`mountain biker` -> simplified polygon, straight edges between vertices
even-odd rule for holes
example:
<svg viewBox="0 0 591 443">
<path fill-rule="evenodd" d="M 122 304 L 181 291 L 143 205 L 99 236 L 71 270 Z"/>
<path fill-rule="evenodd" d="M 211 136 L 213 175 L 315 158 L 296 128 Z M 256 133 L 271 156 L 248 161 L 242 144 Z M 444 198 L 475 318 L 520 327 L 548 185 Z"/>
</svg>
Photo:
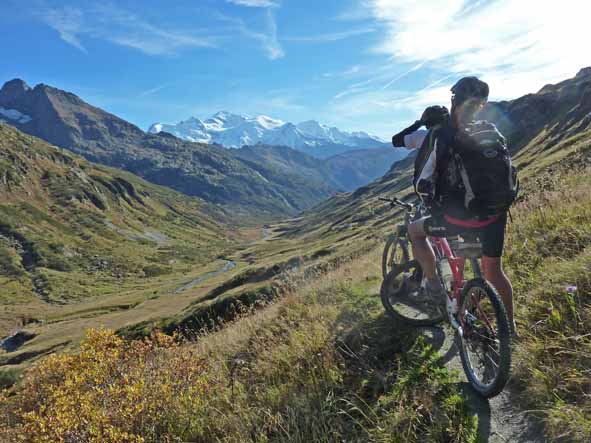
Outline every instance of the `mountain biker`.
<svg viewBox="0 0 591 443">
<path fill-rule="evenodd" d="M 457 168 L 451 158 L 450 148 L 458 142 L 458 135 L 474 122 L 476 114 L 481 110 L 488 100 L 489 88 L 487 84 L 475 77 L 463 77 L 451 89 L 451 116 L 447 125 L 444 121 L 437 121 L 439 127 L 435 129 L 433 136 L 435 140 L 428 149 L 424 140 L 430 132 L 418 129 L 424 124 L 433 125 L 435 110 L 427 108 L 419 121 L 392 138 L 393 145 L 427 151 L 426 158 L 420 159 L 420 151 L 415 162 L 415 190 L 423 201 L 431 210 L 431 215 L 419 219 L 409 224 L 409 234 L 411 238 L 414 257 L 419 261 L 427 280 L 425 296 L 430 299 L 438 299 L 444 295 L 445 291 L 436 273 L 436 256 L 430 244 L 427 240 L 427 236 L 452 236 L 470 232 L 478 233 L 482 243 L 482 265 L 485 277 L 498 291 L 504 303 L 510 324 L 515 332 L 513 312 L 513 290 L 510 282 L 502 268 L 502 255 L 507 217 L 506 212 L 484 216 L 477 215 L 467 210 L 464 204 L 464 190 L 458 185 Z"/>
</svg>

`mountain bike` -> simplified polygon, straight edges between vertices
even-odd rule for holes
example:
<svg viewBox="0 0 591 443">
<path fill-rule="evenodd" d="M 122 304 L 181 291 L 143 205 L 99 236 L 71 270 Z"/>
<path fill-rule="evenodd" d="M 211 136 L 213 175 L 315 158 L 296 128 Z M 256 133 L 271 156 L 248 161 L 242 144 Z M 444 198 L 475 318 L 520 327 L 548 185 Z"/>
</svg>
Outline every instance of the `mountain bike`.
<svg viewBox="0 0 591 443">
<path fill-rule="evenodd" d="M 443 301 L 425 300 L 425 281 L 418 260 L 412 260 L 408 227 L 410 222 L 426 214 L 426 209 L 421 204 L 415 205 L 396 199 L 379 198 L 393 206 L 405 209 L 404 222 L 396 227 L 396 233 L 387 240 L 384 250 L 382 263 L 384 275 L 380 295 L 386 312 L 393 318 L 414 326 L 427 326 L 437 324 L 446 318 L 455 332 L 455 338 L 464 371 L 472 387 L 483 397 L 489 398 L 501 393 L 509 378 L 511 362 L 511 341 L 509 324 L 504 306 L 495 288 L 483 278 L 480 264 L 481 246 L 477 235 L 469 234 L 452 237 L 428 237 L 436 255 L 437 273 L 447 294 Z M 474 276 L 467 281 L 464 277 L 465 268 L 470 268 Z"/>
</svg>

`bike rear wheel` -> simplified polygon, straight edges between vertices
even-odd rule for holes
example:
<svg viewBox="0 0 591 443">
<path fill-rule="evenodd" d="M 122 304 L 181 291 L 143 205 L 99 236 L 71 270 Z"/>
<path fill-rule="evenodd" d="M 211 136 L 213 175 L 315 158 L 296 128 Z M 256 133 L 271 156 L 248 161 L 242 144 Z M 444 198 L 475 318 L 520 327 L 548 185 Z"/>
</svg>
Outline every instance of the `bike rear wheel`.
<svg viewBox="0 0 591 443">
<path fill-rule="evenodd" d="M 384 280 L 387 275 L 394 266 L 409 262 L 410 259 L 407 245 L 402 241 L 398 235 L 392 235 L 387 239 L 382 256 L 382 275 Z"/>
<path fill-rule="evenodd" d="M 459 350 L 464 371 L 472 387 L 483 397 L 490 398 L 499 394 L 504 388 L 509 378 L 511 362 L 511 344 L 509 324 L 504 306 L 496 290 L 485 280 L 481 278 L 474 278 L 466 283 L 462 291 L 459 313 L 463 317 L 464 323 L 463 334 L 456 333 Z"/>
<path fill-rule="evenodd" d="M 383 280 L 380 292 L 381 301 L 388 315 L 397 320 L 413 326 L 429 326 L 438 323 L 444 319 L 445 315 L 443 307 L 444 301 L 440 304 L 434 303 L 425 303 L 420 300 L 421 283 L 423 275 L 421 267 L 416 260 L 408 259 L 392 267 Z M 407 243 L 400 241 L 398 245 L 404 252 L 405 257 L 409 257 Z"/>
</svg>

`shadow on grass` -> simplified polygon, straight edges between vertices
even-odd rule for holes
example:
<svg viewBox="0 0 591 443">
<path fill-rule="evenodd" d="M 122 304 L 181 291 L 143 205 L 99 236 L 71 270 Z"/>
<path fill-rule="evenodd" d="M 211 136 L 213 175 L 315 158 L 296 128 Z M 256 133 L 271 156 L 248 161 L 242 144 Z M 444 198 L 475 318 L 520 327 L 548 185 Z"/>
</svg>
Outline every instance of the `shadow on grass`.
<svg viewBox="0 0 591 443">
<path fill-rule="evenodd" d="M 458 382 L 457 385 L 459 393 L 465 399 L 467 408 L 478 418 L 477 437 L 477 443 L 489 443 L 491 436 L 491 409 L 489 400 L 482 397 L 474 390 L 468 382 Z M 449 365 L 456 357 L 459 359 L 459 355 L 452 330 L 446 332 L 443 327 L 435 326 L 422 329 L 419 333 L 426 337 L 426 342 L 432 346 L 438 352 L 443 353 L 439 360 L 439 364 L 443 366 Z M 456 368 L 462 371 L 461 364 Z"/>
<path fill-rule="evenodd" d="M 421 339 L 436 351 L 442 354 L 438 362 L 441 366 L 448 365 L 458 354 L 452 331 L 446 331 L 443 326 L 423 327 L 417 328 L 408 326 L 391 318 L 384 313 L 361 321 L 342 337 L 341 350 L 347 358 L 349 368 L 348 372 L 351 376 L 350 382 L 359 386 L 359 392 L 370 406 L 387 390 L 389 385 L 396 379 L 396 371 L 400 357 L 407 352 Z M 466 405 L 471 414 L 476 415 L 478 420 L 477 435 L 477 443 L 491 443 L 491 407 L 489 401 L 479 396 L 467 382 L 458 382 L 457 387 L 460 394 L 466 401 Z"/>
</svg>

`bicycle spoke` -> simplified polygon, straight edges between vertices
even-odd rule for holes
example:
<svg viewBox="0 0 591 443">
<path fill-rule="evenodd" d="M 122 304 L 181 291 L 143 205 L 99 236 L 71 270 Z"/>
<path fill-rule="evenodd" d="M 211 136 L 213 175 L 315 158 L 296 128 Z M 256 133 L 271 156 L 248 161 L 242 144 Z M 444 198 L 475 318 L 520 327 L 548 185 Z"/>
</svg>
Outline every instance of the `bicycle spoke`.
<svg viewBox="0 0 591 443">
<path fill-rule="evenodd" d="M 491 358 L 490 355 L 486 354 L 486 356 L 494 366 L 495 366 L 498 370 L 499 366 L 496 361 Z"/>
<path fill-rule="evenodd" d="M 490 345 L 486 345 L 490 348 L 491 351 L 495 353 L 496 356 L 500 358 L 500 355 L 498 351 L 491 346 Z"/>
<path fill-rule="evenodd" d="M 471 331 L 471 334 L 475 335 L 482 338 L 484 342 L 485 341 L 495 341 L 493 342 L 498 343 L 500 342 L 496 339 L 491 339 L 491 337 L 478 333 L 480 332 L 475 331 Z"/>
</svg>

